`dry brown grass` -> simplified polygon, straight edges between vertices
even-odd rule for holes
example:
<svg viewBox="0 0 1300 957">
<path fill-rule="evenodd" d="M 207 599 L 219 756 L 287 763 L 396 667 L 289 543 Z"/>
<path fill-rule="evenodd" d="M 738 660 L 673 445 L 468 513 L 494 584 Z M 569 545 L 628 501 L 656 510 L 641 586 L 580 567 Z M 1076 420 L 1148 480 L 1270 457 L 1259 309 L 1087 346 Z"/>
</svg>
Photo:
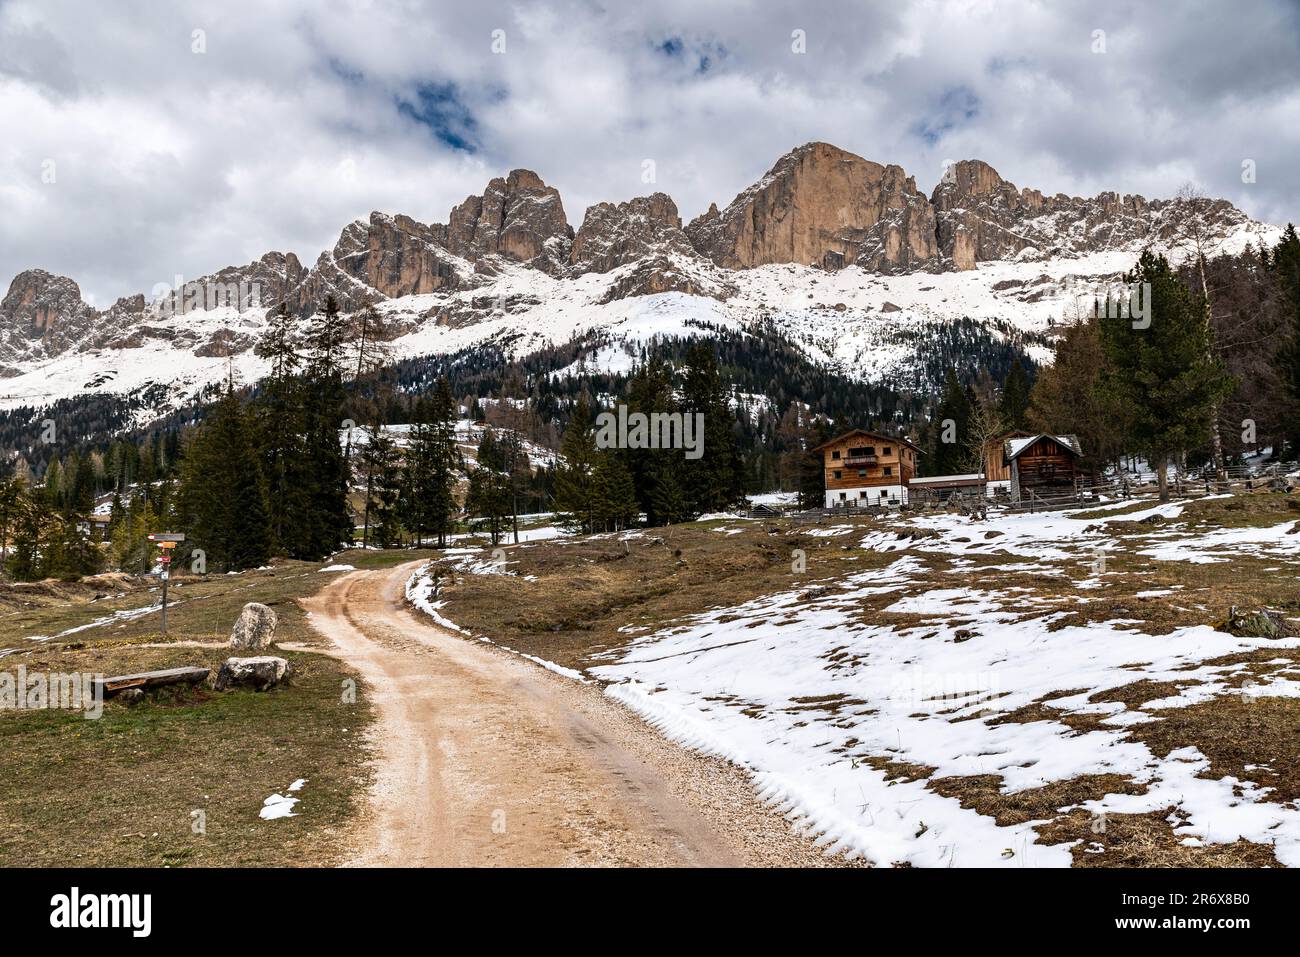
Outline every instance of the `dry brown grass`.
<svg viewBox="0 0 1300 957">
<path fill-rule="evenodd" d="M 1067 780 L 1054 782 L 1041 787 L 1009 793 L 1002 793 L 1003 778 L 998 774 L 946 777 L 929 780 L 928 788 L 936 793 L 958 800 L 963 806 L 993 818 L 999 826 L 1010 826 L 1036 820 L 1051 820 L 1064 808 L 1100 799 L 1109 794 L 1139 795 L 1145 793 L 1145 788 L 1126 777 L 1114 774 L 1083 775 Z"/>
<path fill-rule="evenodd" d="M 973 587 L 1001 595 L 1003 606 L 1022 620 L 1052 616 L 1051 629 L 1127 620 L 1135 631 L 1154 634 L 1222 621 L 1230 605 L 1269 606 L 1300 615 L 1295 558 L 1241 555 L 1225 562 L 1159 561 L 1140 554 L 1178 523 L 1202 532 L 1217 527 L 1271 526 L 1300 517 L 1297 496 L 1264 493 L 1237 499 L 1187 503 L 1182 518 L 1155 524 L 1119 520 L 1099 525 L 1116 544 L 1108 553 L 1101 587 L 1078 587 L 1095 576 L 1090 549 L 1079 546 L 1065 559 L 1028 558 L 1006 550 L 955 557 L 943 551 L 940 533 L 912 527 L 908 518 L 858 519 L 853 532 L 836 538 L 801 535 L 781 523 L 726 522 L 741 533 L 723 536 L 706 523 L 653 531 L 624 545 L 613 539 L 548 542 L 509 551 L 511 573 L 537 579 L 461 574 L 445 591 L 447 617 L 509 645 L 577 669 L 601 663 L 638 634 L 667 627 L 705 610 L 731 607 L 762 595 L 824 586 L 834 596 L 843 576 L 882 569 L 905 556 L 919 564 L 905 589 L 838 602 L 852 620 L 938 636 L 936 615 L 885 612 L 901 598 L 935 589 Z M 1113 794 L 1141 795 L 1146 786 L 1120 774 L 1091 774 L 1005 795 L 995 774 L 933 779 L 934 768 L 873 753 L 852 737 L 835 752 L 879 770 L 898 783 L 920 781 L 1005 826 L 1035 821 L 1040 843 L 1078 842 L 1071 851 L 1078 866 L 1274 866 L 1273 848 L 1244 841 L 1200 848 L 1184 845 L 1166 811 L 1108 815 L 1101 834 L 1091 813 L 1066 809 Z M 1009 713 L 962 715 L 991 725 L 1051 720 L 1077 734 L 1100 732 L 1144 742 L 1158 755 L 1193 745 L 1211 760 L 1207 776 L 1235 775 L 1274 789 L 1270 799 L 1291 802 L 1300 796 L 1300 746 L 1300 732 L 1300 701 L 1261 698 L 1248 704 L 1232 693 L 1192 707 L 1155 712 L 1158 720 L 1125 728 L 1102 724 L 1108 712 L 1073 713 L 1056 702 L 1090 690 L 1061 688 Z M 1136 709 L 1199 684 L 1204 678 L 1151 681 L 1135 653 L 1130 683 L 1090 695 L 1088 700 Z M 852 718 L 874 703 L 826 695 L 796 699 L 786 710 L 852 730 Z M 1221 679 L 1231 687 L 1276 671 L 1274 660 L 1300 661 L 1300 652 L 1266 648 L 1201 664 L 1246 664 L 1242 674 Z M 879 528 L 908 543 L 905 551 L 877 552 L 857 547 L 863 534 Z M 827 671 L 862 666 L 864 658 L 850 641 L 823 654 Z M 1086 514 L 1083 524 L 1151 506 L 1144 502 Z M 788 564 L 796 547 L 807 552 L 807 573 L 794 576 Z M 718 703 L 758 715 L 762 707 L 720 695 Z M 998 543 L 977 526 L 952 538 Z M 948 628 L 963 626 L 960 610 L 939 617 Z M 1168 595 L 1139 594 L 1168 589 Z"/>
<path fill-rule="evenodd" d="M 476 634 L 484 634 L 507 646 L 576 669 L 595 664 L 645 630 L 688 615 L 735 604 L 776 591 L 805 589 L 850 572 L 885 567 L 898 557 L 841 546 L 855 544 L 859 537 L 819 538 L 752 523 L 724 523 L 744 530 L 731 536 L 713 530 L 720 523 L 694 523 L 646 533 L 625 543 L 611 537 L 563 539 L 505 548 L 510 575 L 467 574 L 450 570 L 456 559 L 439 562 L 446 616 Z M 791 571 L 796 548 L 806 552 L 807 572 Z"/>
<path fill-rule="evenodd" d="M 1177 809 L 1171 808 L 1139 814 L 1107 814 L 1102 831 L 1095 816 L 1081 809 L 1060 816 L 1036 829 L 1040 836 L 1039 842 L 1052 844 L 1077 841 L 1071 850 L 1074 867 L 1139 868 L 1252 868 L 1280 866 L 1272 847 L 1242 840 L 1229 844 L 1213 844 L 1202 847 L 1185 846 L 1168 820 Z"/>
<path fill-rule="evenodd" d="M 1180 747 L 1194 746 L 1210 760 L 1209 769 L 1202 776 L 1216 779 L 1231 776 L 1273 789 L 1266 799 L 1279 802 L 1300 801 L 1300 700 L 1281 697 L 1257 697 L 1229 694 L 1182 708 L 1165 709 L 1154 712 L 1161 720 L 1133 726 L 1129 736 L 1147 745 L 1154 753 L 1163 757 Z"/>
<path fill-rule="evenodd" d="M 343 704 L 340 682 L 351 675 L 331 658 L 283 651 L 297 672 L 291 684 L 263 693 L 240 691 L 217 693 L 205 687 L 158 692 L 134 707 L 109 699 L 99 720 L 87 720 L 80 711 L 0 711 L 0 750 L 6 774 L 0 776 L 0 866 L 287 866 L 336 863 L 343 850 L 342 832 L 358 809 L 367 779 L 362 733 L 371 715 L 362 693 L 357 704 Z M 43 648 L 23 660 L 29 672 L 121 673 L 191 664 L 216 669 L 229 653 L 223 649 L 117 647 Z M 258 818 L 263 801 L 298 778 L 307 778 L 296 817 L 268 821 Z M 194 834 L 195 811 L 206 814 L 206 833 Z"/>
</svg>

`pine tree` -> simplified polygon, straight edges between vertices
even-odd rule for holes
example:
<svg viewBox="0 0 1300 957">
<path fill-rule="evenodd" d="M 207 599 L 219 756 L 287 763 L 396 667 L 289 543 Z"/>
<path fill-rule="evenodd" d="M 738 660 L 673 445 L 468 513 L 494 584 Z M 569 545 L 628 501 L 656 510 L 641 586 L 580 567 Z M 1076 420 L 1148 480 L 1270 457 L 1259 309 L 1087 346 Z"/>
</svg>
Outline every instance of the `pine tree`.
<svg viewBox="0 0 1300 957">
<path fill-rule="evenodd" d="M 293 343 L 293 319 L 282 304 L 257 347 L 257 354 L 269 361 L 271 369 L 253 411 L 262 468 L 267 487 L 267 499 L 275 551 L 296 558 L 314 558 L 306 534 L 310 521 L 306 513 L 310 505 L 309 492 L 313 479 L 306 444 L 305 384 L 298 374 L 302 361 Z"/>
<path fill-rule="evenodd" d="M 176 514 L 193 545 L 204 550 L 209 564 L 225 572 L 264 565 L 271 553 L 271 537 L 264 481 L 245 412 L 233 392 L 229 391 L 195 433 L 184 456 Z"/>
<path fill-rule="evenodd" d="M 11 534 L 25 511 L 33 506 L 24 484 L 20 479 L 13 477 L 0 481 L 0 566 L 8 553 Z"/>
<path fill-rule="evenodd" d="M 1300 239 L 1293 224 L 1288 224 L 1283 236 L 1269 259 L 1270 270 L 1278 286 L 1283 309 L 1288 318 L 1289 338 L 1278 348 L 1276 362 L 1280 379 L 1284 384 L 1291 400 L 1290 414 L 1286 418 L 1285 435 L 1292 457 L 1300 457 Z"/>
<path fill-rule="evenodd" d="M 1031 392 L 1027 419 L 1029 428 L 1041 432 L 1078 435 L 1082 449 L 1082 463 L 1097 483 L 1106 466 L 1120 456 L 1125 450 L 1129 428 L 1124 408 L 1114 397 L 1099 387 L 1105 358 L 1097 319 L 1091 318 L 1086 321 L 1067 326 L 1057 340 L 1053 362 L 1041 370 Z"/>
<path fill-rule="evenodd" d="M 1029 386 L 1022 362 L 1017 358 L 1013 363 L 1003 383 L 998 409 L 999 418 L 1007 429 L 1023 430 L 1027 428 L 1027 413 L 1029 401 Z"/>
<path fill-rule="evenodd" d="M 48 519 L 48 513 L 43 510 L 35 500 L 19 514 L 14 530 L 13 545 L 6 566 L 8 572 L 12 578 L 18 581 L 27 581 L 36 580 L 42 577 L 41 560 L 42 530 Z"/>
<path fill-rule="evenodd" d="M 812 423 L 806 449 L 800 460 L 799 477 L 799 493 L 798 504 L 801 509 L 820 508 L 825 505 L 825 461 L 823 452 L 813 450 L 833 438 L 829 423 L 825 419 L 819 418 Z"/>
<path fill-rule="evenodd" d="M 408 481 L 411 495 L 416 499 L 415 514 L 418 518 L 420 532 L 437 535 L 438 547 L 445 547 L 448 535 L 452 532 L 457 508 L 455 493 L 457 471 L 463 467 L 455 433 L 457 409 L 447 378 L 441 376 L 423 415 L 419 417 L 422 424 L 413 438 L 412 446 L 408 453 L 417 464 L 415 476 Z"/>
<path fill-rule="evenodd" d="M 363 546 L 372 542 L 371 527 L 374 531 L 373 539 L 382 547 L 390 547 L 397 540 L 397 505 L 400 493 L 400 462 L 399 451 L 393 438 L 378 426 L 372 428 L 367 442 L 361 452 L 361 468 L 365 478 L 364 495 Z"/>
<path fill-rule="evenodd" d="M 562 438 L 556 481 L 555 507 L 562 523 L 589 533 L 595 530 L 597 520 L 594 482 L 597 462 L 597 452 L 592 425 L 590 407 L 584 394 L 579 399 Z"/>
<path fill-rule="evenodd" d="M 306 339 L 313 378 L 324 380 L 337 377 L 341 382 L 344 370 L 345 354 L 352 330 L 349 320 L 342 313 L 333 294 L 327 296 L 321 308 L 309 326 Z"/>
<path fill-rule="evenodd" d="M 640 510 L 646 514 L 648 525 L 658 526 L 681 521 L 687 517 L 688 509 L 680 478 L 684 460 L 681 450 L 663 449 L 638 449 L 628 451 L 628 461 Z M 671 370 L 659 355 L 652 355 L 634 373 L 628 385 L 628 414 L 637 413 L 648 415 L 679 411 L 674 397 Z"/>
<path fill-rule="evenodd" d="M 1108 305 L 1098 313 L 1106 365 L 1101 385 L 1111 398 L 1130 411 L 1133 441 L 1151 457 L 1159 479 L 1161 501 L 1168 501 L 1168 463 L 1173 456 L 1205 446 L 1210 440 L 1210 412 L 1233 387 L 1220 359 L 1212 354 L 1203 296 L 1192 293 L 1171 268 L 1165 258 L 1146 251 L 1126 280 L 1131 284 L 1148 284 L 1149 325 L 1135 329 L 1133 319 Z"/>
<path fill-rule="evenodd" d="M 622 530 L 635 522 L 639 512 L 631 473 L 624 463 L 622 454 L 615 450 L 601 450 L 597 452 L 592 484 L 593 505 L 592 509 L 594 530 L 613 531 Z"/>
<path fill-rule="evenodd" d="M 470 477 L 466 505 L 467 512 L 472 516 L 486 521 L 493 546 L 497 545 L 500 541 L 505 519 L 510 513 L 509 485 L 505 470 L 505 460 L 499 443 L 492 429 L 486 428 L 477 451 L 477 464 Z"/>
<path fill-rule="evenodd" d="M 716 355 L 712 344 L 700 342 L 693 346 L 687 353 L 683 383 L 682 416 L 703 416 L 703 455 L 696 459 L 687 459 L 683 467 L 683 487 L 690 510 L 696 514 L 718 511 L 740 502 L 744 496 L 743 474 L 735 439 L 736 417 L 732 411 L 718 368 Z"/>
<path fill-rule="evenodd" d="M 945 369 L 945 382 L 942 397 L 933 417 L 934 445 L 923 461 L 928 475 L 944 475 L 961 474 L 966 464 L 972 440 L 971 420 L 973 412 L 971 397 L 968 391 L 962 387 L 953 368 Z"/>
</svg>

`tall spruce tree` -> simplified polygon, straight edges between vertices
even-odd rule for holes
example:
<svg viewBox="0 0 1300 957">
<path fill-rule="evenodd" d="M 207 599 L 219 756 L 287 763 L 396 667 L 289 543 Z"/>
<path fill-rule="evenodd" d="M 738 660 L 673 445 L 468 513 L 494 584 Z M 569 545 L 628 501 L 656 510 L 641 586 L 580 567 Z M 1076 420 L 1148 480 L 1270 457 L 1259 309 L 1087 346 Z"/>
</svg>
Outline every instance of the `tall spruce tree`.
<svg viewBox="0 0 1300 957">
<path fill-rule="evenodd" d="M 431 398 L 423 397 L 416 403 L 404 467 L 401 501 L 403 521 L 422 545 L 425 536 L 436 536 L 438 547 L 444 547 L 453 524 L 456 507 L 455 494 L 455 477 L 460 457 L 455 441 L 454 404 L 446 378 L 441 378 Z"/>
<path fill-rule="evenodd" d="M 1131 284 L 1148 284 L 1148 323 L 1137 322 L 1109 304 L 1097 312 L 1106 362 L 1101 387 L 1130 414 L 1132 440 L 1148 455 L 1158 474 L 1161 501 L 1168 501 L 1168 464 L 1174 456 L 1207 446 L 1211 438 L 1210 413 L 1231 389 L 1232 381 L 1212 349 L 1203 296 L 1191 291 L 1170 267 L 1166 259 L 1147 250 L 1125 280 Z"/>
<path fill-rule="evenodd" d="M 679 522 L 688 517 L 688 508 L 681 481 L 684 459 L 681 450 L 663 449 L 637 449 L 628 451 L 627 458 L 640 511 L 646 513 L 648 525 L 658 526 Z M 628 385 L 628 414 L 641 413 L 648 417 L 656 413 L 671 413 L 679 410 L 674 394 L 671 367 L 656 353 L 635 370 Z"/>
<path fill-rule="evenodd" d="M 683 467 L 683 487 L 690 510 L 696 514 L 719 511 L 744 500 L 743 474 L 735 434 L 737 417 L 731 410 L 728 394 L 721 380 L 714 345 L 699 341 L 688 350 L 684 369 L 682 407 L 683 416 L 703 417 L 703 454 L 698 458 L 685 460 Z"/>
<path fill-rule="evenodd" d="M 485 429 L 476 453 L 476 466 L 471 473 L 466 498 L 466 508 L 469 516 L 477 518 L 486 524 L 494 547 L 499 543 L 511 508 L 509 484 L 505 469 L 505 457 L 494 430 L 489 427 Z"/>
<path fill-rule="evenodd" d="M 351 448 L 340 443 L 340 431 L 344 426 L 343 412 L 345 397 L 343 384 L 344 352 L 350 327 L 330 295 L 309 326 L 307 336 L 308 355 L 302 386 L 303 392 L 305 451 L 303 462 L 308 472 L 303 479 L 305 498 L 301 538 L 302 558 L 319 559 L 354 540 L 353 518 L 347 501 L 352 480 Z"/>
<path fill-rule="evenodd" d="M 1020 430 L 1027 429 L 1027 413 L 1029 402 L 1029 384 L 1021 359 L 1015 358 L 1003 383 L 998 406 L 999 418 L 1006 428 Z"/>
<path fill-rule="evenodd" d="M 363 545 L 377 544 L 381 547 L 389 547 L 398 539 L 398 505 L 401 484 L 400 455 L 394 439 L 378 425 L 371 429 L 368 440 L 362 449 L 360 458 L 364 481 Z"/>
<path fill-rule="evenodd" d="M 585 394 L 579 397 L 561 441 L 560 461 L 557 467 L 555 502 L 556 511 L 560 513 L 562 523 L 589 533 L 596 529 L 596 512 L 595 479 L 597 454 L 590 407 Z"/>
<path fill-rule="evenodd" d="M 1129 427 L 1123 404 L 1100 386 L 1105 359 L 1097 318 L 1091 317 L 1085 321 L 1066 326 L 1057 339 L 1053 362 L 1042 369 L 1031 391 L 1027 419 L 1029 428 L 1042 432 L 1078 435 L 1082 449 L 1082 464 L 1090 473 L 1094 482 L 1099 481 L 1104 469 L 1125 452 Z"/>
<path fill-rule="evenodd" d="M 961 474 L 968 460 L 972 434 L 971 424 L 973 412 L 971 397 L 968 391 L 961 386 L 954 368 L 948 367 L 945 371 L 942 397 L 934 413 L 932 427 L 934 445 L 923 461 L 926 475 L 942 475 Z"/>
<path fill-rule="evenodd" d="M 1300 458 L 1300 239 L 1293 224 L 1288 224 L 1281 241 L 1277 244 L 1268 260 L 1271 273 L 1275 278 L 1283 307 L 1288 319 L 1289 335 L 1277 350 L 1277 364 L 1280 379 L 1284 384 L 1291 400 L 1290 415 L 1286 417 L 1285 435 L 1291 457 Z"/>
<path fill-rule="evenodd" d="M 191 543 L 205 552 L 208 564 L 222 571 L 235 571 L 263 565 L 271 554 L 271 535 L 265 486 L 251 428 L 242 405 L 232 391 L 227 391 L 206 421 L 196 429 L 183 458 L 181 486 L 176 505 L 177 516 Z"/>
<path fill-rule="evenodd" d="M 310 490 L 314 480 L 306 440 L 306 384 L 299 374 L 302 359 L 295 346 L 293 334 L 294 320 L 283 303 L 257 347 L 257 354 L 269 362 L 270 370 L 253 410 L 264 477 L 267 485 L 267 497 L 274 547 L 278 553 L 295 558 L 319 559 L 310 544 L 309 529 L 311 520 L 306 511 L 311 507 Z"/>
<path fill-rule="evenodd" d="M 631 472 L 624 463 L 622 452 L 608 448 L 597 452 L 592 484 L 593 506 L 592 510 L 594 530 L 613 531 L 622 530 L 635 522 L 639 513 Z"/>
</svg>

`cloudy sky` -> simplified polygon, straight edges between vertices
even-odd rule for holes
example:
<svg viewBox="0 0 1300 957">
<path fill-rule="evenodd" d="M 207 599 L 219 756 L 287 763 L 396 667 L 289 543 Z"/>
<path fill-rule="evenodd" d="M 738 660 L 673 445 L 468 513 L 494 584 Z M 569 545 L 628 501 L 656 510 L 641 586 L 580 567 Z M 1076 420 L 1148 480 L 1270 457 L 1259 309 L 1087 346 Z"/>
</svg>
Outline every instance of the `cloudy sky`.
<svg viewBox="0 0 1300 957">
<path fill-rule="evenodd" d="M 34 266 L 73 276 L 94 304 L 282 249 L 310 264 L 346 222 L 378 209 L 445 223 L 449 208 L 512 167 L 529 167 L 558 188 L 575 229 L 589 204 L 665 190 L 688 220 L 716 200 L 721 207 L 794 145 L 821 139 L 880 162 L 902 164 L 928 194 L 948 160 L 981 157 L 1018 185 L 1088 196 L 1105 189 L 1167 197 L 1189 181 L 1273 223 L 1300 218 L 1300 5 L 1295 0 L 1045 3 L 972 0 L 819 2 L 815 0 L 540 0 L 244 2 L 0 0 L 0 290 L 17 271 Z M 1255 161 L 1255 183 L 1242 182 L 1245 160 Z M 647 159 L 654 162 L 655 183 L 642 182 Z"/>
</svg>

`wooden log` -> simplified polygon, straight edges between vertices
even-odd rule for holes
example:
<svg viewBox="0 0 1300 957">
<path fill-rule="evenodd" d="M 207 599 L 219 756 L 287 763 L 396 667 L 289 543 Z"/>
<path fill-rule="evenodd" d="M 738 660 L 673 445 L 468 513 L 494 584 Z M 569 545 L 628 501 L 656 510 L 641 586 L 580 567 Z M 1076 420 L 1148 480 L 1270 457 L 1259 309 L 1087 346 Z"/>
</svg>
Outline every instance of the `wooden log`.
<svg viewBox="0 0 1300 957">
<path fill-rule="evenodd" d="M 206 679 L 211 669 L 198 667 L 179 667 L 156 671 L 109 677 L 96 680 L 95 684 L 102 692 L 103 697 L 107 698 L 130 688 L 145 689 L 183 683 L 196 684 Z"/>
</svg>

